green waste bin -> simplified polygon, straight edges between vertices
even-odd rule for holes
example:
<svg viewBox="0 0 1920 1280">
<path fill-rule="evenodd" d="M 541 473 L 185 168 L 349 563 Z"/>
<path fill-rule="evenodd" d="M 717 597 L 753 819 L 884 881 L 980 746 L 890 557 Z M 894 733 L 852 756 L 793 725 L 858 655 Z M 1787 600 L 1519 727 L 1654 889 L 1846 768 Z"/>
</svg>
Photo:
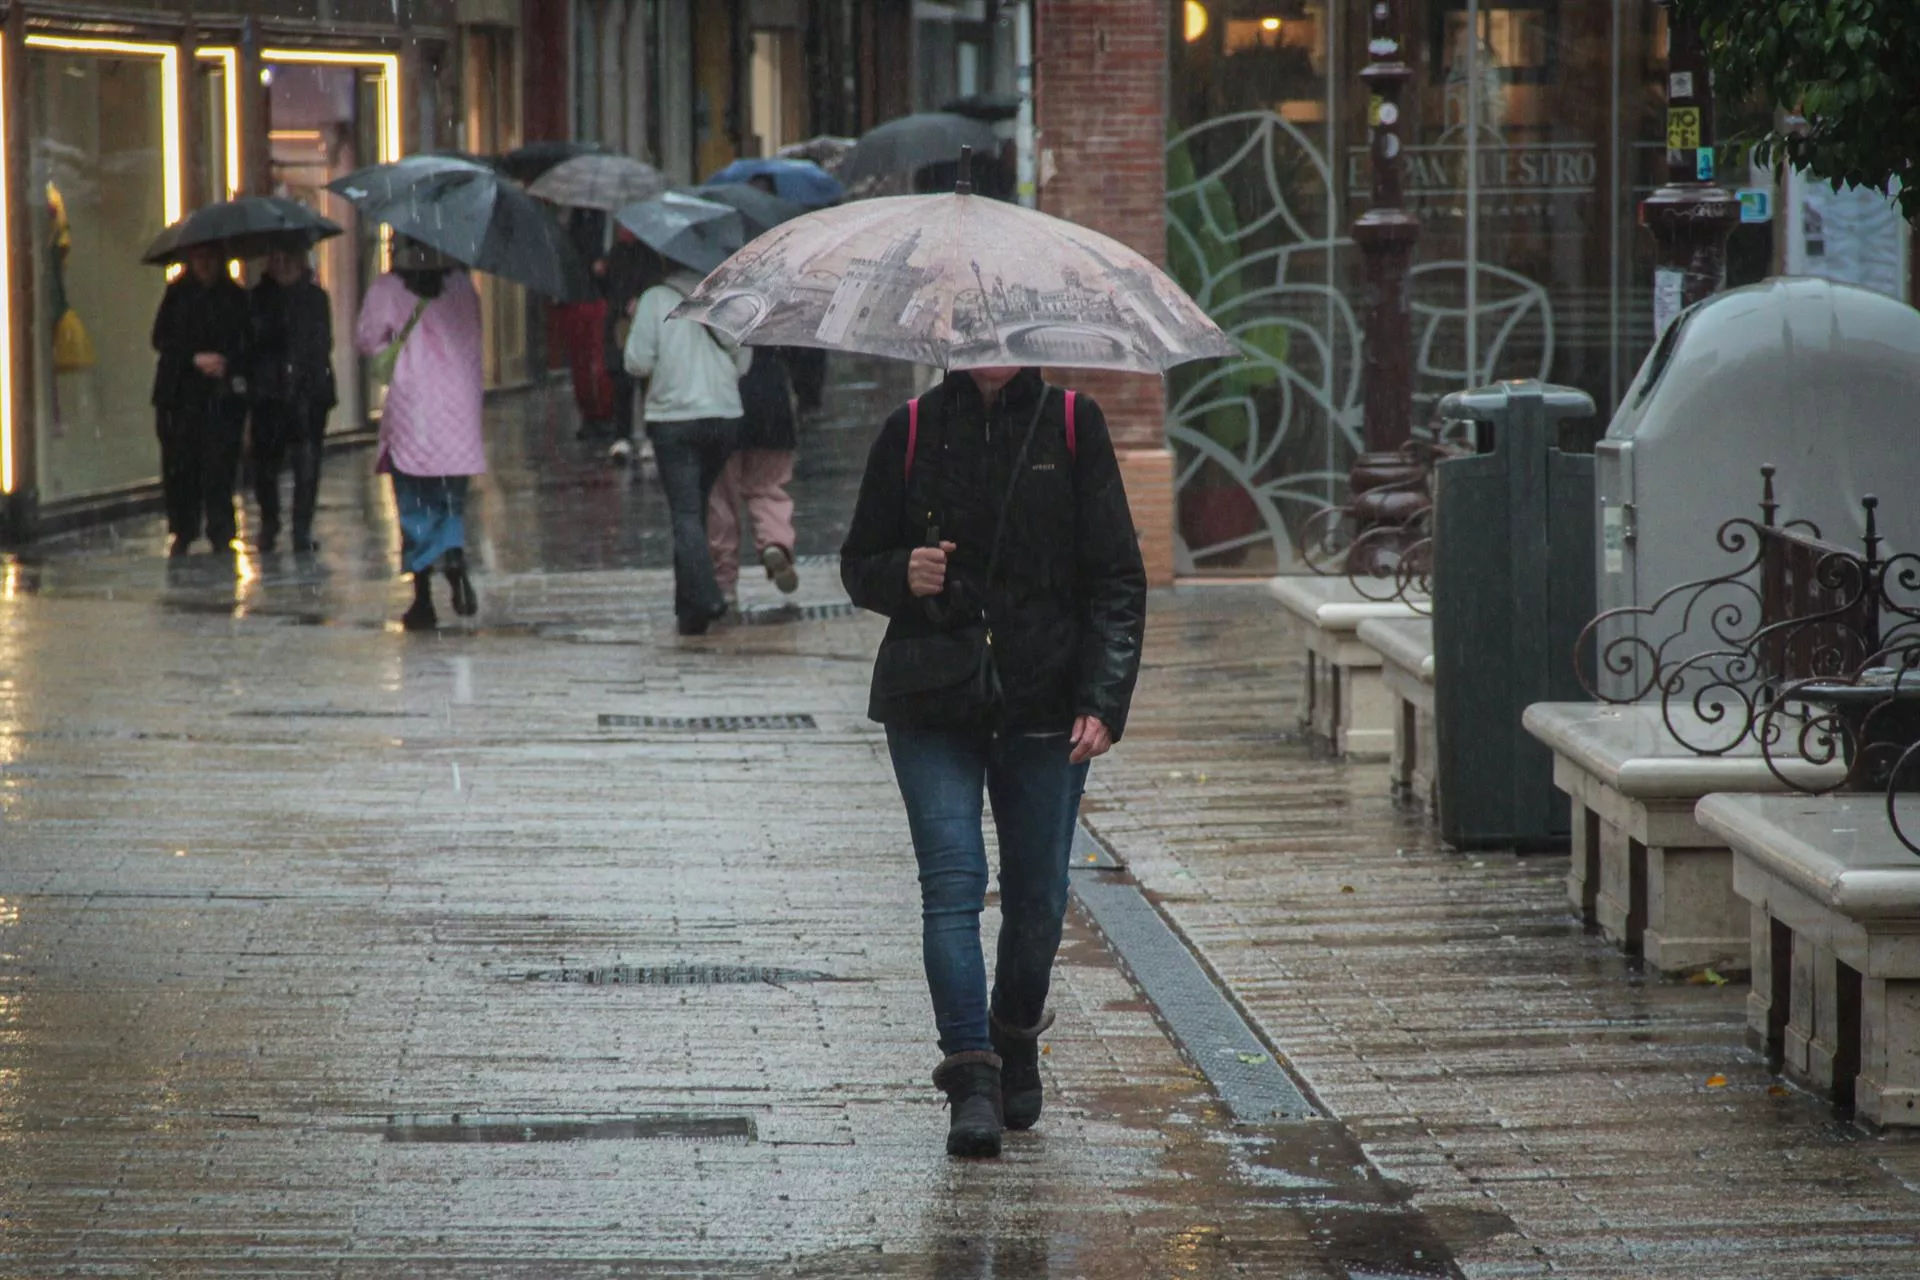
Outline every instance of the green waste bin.
<svg viewBox="0 0 1920 1280">
<path fill-rule="evenodd" d="M 1578 389 L 1527 380 L 1451 394 L 1440 403 L 1441 418 L 1475 423 L 1476 453 L 1436 463 L 1432 579 L 1437 792 L 1442 839 L 1459 848 L 1551 849 L 1565 846 L 1570 836 L 1569 804 L 1553 785 L 1551 753 L 1522 728 L 1522 712 L 1531 702 L 1586 700 L 1574 659 L 1575 638 L 1594 613 L 1594 473 L 1590 431 L 1562 449 L 1563 424 L 1595 415 L 1593 399 Z"/>
</svg>

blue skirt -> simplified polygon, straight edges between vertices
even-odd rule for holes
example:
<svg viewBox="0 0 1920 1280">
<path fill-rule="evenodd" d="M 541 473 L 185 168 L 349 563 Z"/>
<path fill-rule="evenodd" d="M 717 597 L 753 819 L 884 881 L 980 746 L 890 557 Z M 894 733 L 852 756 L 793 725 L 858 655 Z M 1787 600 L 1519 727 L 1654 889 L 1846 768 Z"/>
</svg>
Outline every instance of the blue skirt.
<svg viewBox="0 0 1920 1280">
<path fill-rule="evenodd" d="M 432 568 L 448 550 L 464 549 L 464 511 L 470 478 L 466 476 L 417 477 L 394 471 L 391 475 L 402 537 L 402 569 L 408 573 L 420 573 Z"/>
</svg>

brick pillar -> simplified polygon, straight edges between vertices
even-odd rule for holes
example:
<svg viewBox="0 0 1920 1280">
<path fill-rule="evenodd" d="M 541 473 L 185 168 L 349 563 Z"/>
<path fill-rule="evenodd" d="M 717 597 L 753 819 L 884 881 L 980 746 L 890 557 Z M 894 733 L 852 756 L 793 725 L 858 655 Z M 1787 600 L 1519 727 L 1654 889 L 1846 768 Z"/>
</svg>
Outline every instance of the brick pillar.
<svg viewBox="0 0 1920 1280">
<path fill-rule="evenodd" d="M 1169 14 L 1164 0 L 1047 0 L 1035 5 L 1035 111 L 1042 210 L 1110 235 L 1164 266 L 1166 245 L 1164 153 Z M 1098 372 L 1072 372 L 1071 383 L 1097 398 L 1113 430 L 1150 579 L 1157 585 L 1173 581 L 1173 458 L 1165 443 L 1165 391 L 1159 377 Z"/>
</svg>

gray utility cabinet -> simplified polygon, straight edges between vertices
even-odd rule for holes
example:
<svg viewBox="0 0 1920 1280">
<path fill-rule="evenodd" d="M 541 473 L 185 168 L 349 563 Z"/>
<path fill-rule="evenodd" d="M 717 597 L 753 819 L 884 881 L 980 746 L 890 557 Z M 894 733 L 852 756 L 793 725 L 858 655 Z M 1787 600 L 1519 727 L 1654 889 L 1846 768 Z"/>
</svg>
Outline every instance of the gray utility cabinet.
<svg viewBox="0 0 1920 1280">
<path fill-rule="evenodd" d="M 1860 499 L 1869 493 L 1881 496 L 1880 533 L 1895 550 L 1920 551 L 1920 428 L 1920 312 L 1898 301 L 1852 286 L 1811 278 L 1778 278 L 1713 296 L 1678 316 L 1643 364 L 1596 450 L 1598 610 L 1651 604 L 1670 587 L 1732 571 L 1744 559 L 1717 546 L 1718 526 L 1736 516 L 1759 519 L 1762 464 L 1774 464 L 1781 520 L 1811 520 L 1829 542 L 1856 549 L 1864 530 Z M 1698 636 L 1674 651 L 1698 652 L 1714 645 L 1703 621 L 1694 619 Z M 1603 674 L 1603 690 L 1616 697 L 1631 692 L 1630 677 Z M 1659 638 L 1676 631 L 1675 618 L 1664 615 L 1644 622 Z M 1622 633 L 1617 629 L 1600 637 L 1602 645 Z"/>
<path fill-rule="evenodd" d="M 1436 464 L 1433 533 L 1433 618 L 1436 773 L 1441 837 L 1458 848 L 1544 849 L 1564 845 L 1570 836 L 1569 802 L 1553 785 L 1551 752 L 1522 729 L 1522 712 L 1531 702 L 1585 699 L 1572 658 L 1576 636 L 1590 618 L 1594 593 L 1593 456 L 1559 448 L 1562 422 L 1594 416 L 1592 398 L 1572 388 L 1521 380 L 1449 395 L 1440 404 L 1443 419 L 1475 421 L 1479 452 Z"/>
</svg>

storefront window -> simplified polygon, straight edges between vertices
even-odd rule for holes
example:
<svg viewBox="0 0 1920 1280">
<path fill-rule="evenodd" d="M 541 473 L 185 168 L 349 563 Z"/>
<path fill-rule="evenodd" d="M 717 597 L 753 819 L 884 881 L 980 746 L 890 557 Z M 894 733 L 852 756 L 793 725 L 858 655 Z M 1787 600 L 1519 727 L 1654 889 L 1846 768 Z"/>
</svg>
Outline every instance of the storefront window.
<svg viewBox="0 0 1920 1280">
<path fill-rule="evenodd" d="M 518 93 L 517 32 L 504 28 L 478 28 L 467 33 L 464 96 L 467 109 L 465 132 L 468 151 L 476 154 L 500 154 L 520 145 Z M 483 374 L 486 387 L 493 388 L 520 382 L 526 378 L 528 298 L 525 288 L 484 272 L 472 275 L 481 299 L 485 336 Z"/>
<path fill-rule="evenodd" d="M 357 216 L 347 200 L 325 189 L 327 183 L 361 166 L 396 157 L 398 140 L 396 61 L 388 55 L 315 52 L 267 51 L 270 162 L 273 190 L 314 207 L 347 229 L 347 234 L 322 241 L 314 255 L 317 278 L 331 298 L 335 345 L 334 355 L 339 402 L 330 421 L 336 429 L 358 427 L 366 421 L 370 396 L 352 337 L 359 304 L 382 262 L 378 226 Z"/>
<path fill-rule="evenodd" d="M 150 399 L 154 361 L 149 330 L 166 282 L 162 272 L 139 261 L 149 241 L 181 211 L 178 123 L 171 108 L 176 56 L 170 47 L 34 36 L 28 40 L 25 95 L 30 153 L 29 202 L 36 306 L 31 333 L 40 488 L 43 500 L 67 499 L 151 479 L 158 474 L 158 450 Z"/>
<path fill-rule="evenodd" d="M 1241 358 L 1176 371 L 1170 379 L 1169 437 L 1177 453 L 1183 571 L 1295 572 L 1304 523 L 1340 500 L 1362 428 L 1363 264 L 1350 230 L 1368 203 L 1367 95 L 1357 73 L 1368 62 L 1368 8 L 1360 0 L 1195 0 L 1174 8 L 1168 161 L 1169 260 L 1178 278 L 1246 348 Z M 1586 389 L 1609 414 L 1652 342 L 1652 241 L 1636 220 L 1638 203 L 1666 177 L 1663 120 L 1666 44 L 1664 12 L 1649 0 L 1406 0 L 1400 17 L 1414 75 L 1402 99 L 1405 203 L 1422 223 L 1412 279 L 1417 425 L 1446 392 L 1500 378 L 1540 377 Z M 1732 256 L 1756 277 L 1772 268 L 1772 227 L 1742 230 Z M 1722 136 L 1742 121 L 1723 108 Z"/>
</svg>

